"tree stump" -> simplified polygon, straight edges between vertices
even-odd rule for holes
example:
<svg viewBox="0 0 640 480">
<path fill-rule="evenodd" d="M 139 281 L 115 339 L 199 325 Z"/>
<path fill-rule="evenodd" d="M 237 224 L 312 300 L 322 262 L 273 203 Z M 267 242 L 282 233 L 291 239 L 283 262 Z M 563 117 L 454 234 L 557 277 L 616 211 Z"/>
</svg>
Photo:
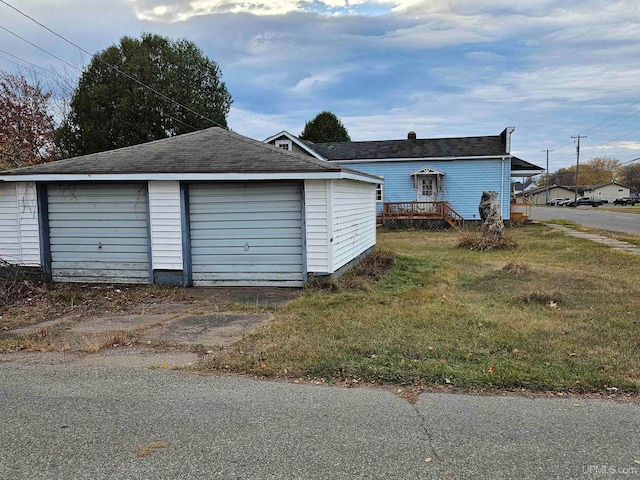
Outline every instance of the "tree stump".
<svg viewBox="0 0 640 480">
<path fill-rule="evenodd" d="M 484 238 L 489 242 L 495 244 L 502 242 L 504 238 L 504 224 L 501 216 L 499 203 L 497 197 L 497 192 L 493 191 L 483 191 L 479 207 L 479 212 L 482 222 L 482 233 Z"/>
</svg>

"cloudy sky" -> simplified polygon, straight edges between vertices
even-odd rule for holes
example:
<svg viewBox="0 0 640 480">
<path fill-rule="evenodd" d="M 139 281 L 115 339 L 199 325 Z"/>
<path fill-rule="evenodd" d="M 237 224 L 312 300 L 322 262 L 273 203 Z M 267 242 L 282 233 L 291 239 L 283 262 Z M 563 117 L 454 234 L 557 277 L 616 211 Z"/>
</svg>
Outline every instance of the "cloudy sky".
<svg viewBox="0 0 640 480">
<path fill-rule="evenodd" d="M 97 52 L 119 41 L 123 35 L 139 36 L 143 31 L 192 40 L 219 65 L 234 101 L 228 122 L 233 131 L 261 140 L 283 129 L 298 135 L 307 121 L 323 110 L 331 110 L 341 118 L 353 140 L 402 139 L 412 129 L 421 138 L 499 134 L 506 126 L 516 126 L 511 150 L 516 156 L 545 167 L 545 149 L 552 149 L 549 166 L 552 171 L 575 163 L 576 149 L 572 136 L 587 135 L 581 142 L 581 162 L 597 156 L 614 156 L 624 162 L 640 157 L 640 2 L 633 0 L 295 0 L 5 0 L 88 51 Z M 86 55 L 2 3 L 0 9 L 0 69 L 14 71 L 26 61 L 52 71 L 70 70 L 63 63 L 13 35 L 17 34 L 75 66 L 89 61 Z"/>
</svg>

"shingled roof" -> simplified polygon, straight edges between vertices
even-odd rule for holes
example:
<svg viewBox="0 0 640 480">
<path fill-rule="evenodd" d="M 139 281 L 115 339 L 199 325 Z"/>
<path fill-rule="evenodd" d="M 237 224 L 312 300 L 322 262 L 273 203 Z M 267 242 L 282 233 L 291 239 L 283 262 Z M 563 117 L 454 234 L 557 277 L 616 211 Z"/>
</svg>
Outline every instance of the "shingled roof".
<svg viewBox="0 0 640 480">
<path fill-rule="evenodd" d="M 450 138 L 393 140 L 383 141 L 339 142 L 308 144 L 311 148 L 328 160 L 334 161 L 355 160 L 427 158 L 480 157 L 508 155 L 504 137 L 501 135 L 488 136 Z"/>
<path fill-rule="evenodd" d="M 29 175 L 116 174 L 200 174 L 235 173 L 350 172 L 361 176 L 366 175 L 328 162 L 304 155 L 290 152 L 217 127 L 212 128 L 156 141 L 34 166 L 17 169 L 0 173 L 2 177 Z"/>
</svg>

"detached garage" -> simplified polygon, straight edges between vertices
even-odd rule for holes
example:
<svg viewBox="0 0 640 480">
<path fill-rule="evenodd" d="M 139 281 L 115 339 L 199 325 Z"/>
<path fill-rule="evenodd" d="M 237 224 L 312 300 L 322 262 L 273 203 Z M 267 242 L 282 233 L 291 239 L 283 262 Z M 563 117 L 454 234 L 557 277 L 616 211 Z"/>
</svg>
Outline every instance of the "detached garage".
<svg viewBox="0 0 640 480">
<path fill-rule="evenodd" d="M 268 145 L 218 128 L 209 129 L 131 147 L 0 173 L 0 226 L 0 258 L 11 263 L 42 267 L 53 281 L 201 285 L 263 285 L 300 287 L 312 276 L 336 276 L 369 252 L 375 244 L 375 187 L 382 179 Z"/>
</svg>

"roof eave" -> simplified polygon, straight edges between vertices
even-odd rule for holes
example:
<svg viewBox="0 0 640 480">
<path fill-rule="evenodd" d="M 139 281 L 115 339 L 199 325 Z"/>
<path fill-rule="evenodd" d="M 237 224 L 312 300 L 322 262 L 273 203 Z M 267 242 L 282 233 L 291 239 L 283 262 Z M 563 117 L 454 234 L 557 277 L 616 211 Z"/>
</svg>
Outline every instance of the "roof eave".
<svg viewBox="0 0 640 480">
<path fill-rule="evenodd" d="M 127 182 L 134 181 L 160 181 L 164 180 L 183 181 L 245 181 L 268 180 L 301 180 L 324 179 L 347 179 L 372 183 L 382 183 L 382 178 L 353 171 L 333 170 L 325 171 L 312 171 L 260 172 L 238 172 L 216 173 L 146 173 L 124 174 L 113 173 L 105 174 L 72 173 L 62 174 L 24 174 L 0 175 L 0 181 L 9 182 L 61 182 L 92 181 L 96 182 L 111 181 Z"/>
</svg>

